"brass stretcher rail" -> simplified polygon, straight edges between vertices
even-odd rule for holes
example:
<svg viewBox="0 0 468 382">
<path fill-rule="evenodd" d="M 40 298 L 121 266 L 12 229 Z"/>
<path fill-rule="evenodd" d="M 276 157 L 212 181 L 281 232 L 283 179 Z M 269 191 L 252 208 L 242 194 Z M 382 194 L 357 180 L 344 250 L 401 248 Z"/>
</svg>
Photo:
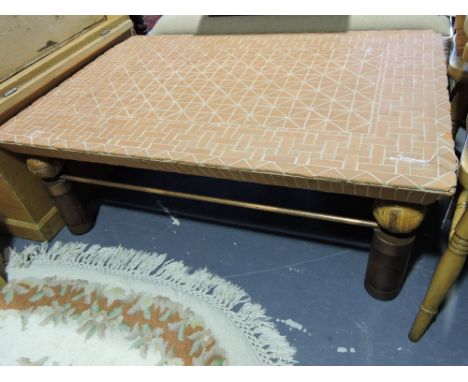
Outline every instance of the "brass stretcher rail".
<svg viewBox="0 0 468 382">
<path fill-rule="evenodd" d="M 371 228 L 378 228 L 377 222 L 368 220 L 352 218 L 342 216 L 299 210 L 279 207 L 255 203 L 241 201 L 189 193 L 174 191 L 151 187 L 123 183 L 64 174 L 59 177 L 68 181 L 87 184 L 148 193 L 199 201 L 239 207 L 288 215 L 346 224 Z"/>
</svg>

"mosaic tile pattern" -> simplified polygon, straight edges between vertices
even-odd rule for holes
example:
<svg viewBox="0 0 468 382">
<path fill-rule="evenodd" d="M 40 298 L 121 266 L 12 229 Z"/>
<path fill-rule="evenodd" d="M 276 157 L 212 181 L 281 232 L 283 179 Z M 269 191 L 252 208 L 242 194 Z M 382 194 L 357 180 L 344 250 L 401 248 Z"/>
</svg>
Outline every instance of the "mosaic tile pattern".
<svg viewBox="0 0 468 382">
<path fill-rule="evenodd" d="M 227 36 L 169 36 L 133 37 L 110 50 L 0 127 L 0 143 L 14 151 L 225 178 L 428 204 L 438 198 L 452 195 L 455 189 L 457 160 L 454 154 L 450 120 L 443 38 L 431 31 L 384 31 L 329 34 L 236 35 Z"/>
</svg>

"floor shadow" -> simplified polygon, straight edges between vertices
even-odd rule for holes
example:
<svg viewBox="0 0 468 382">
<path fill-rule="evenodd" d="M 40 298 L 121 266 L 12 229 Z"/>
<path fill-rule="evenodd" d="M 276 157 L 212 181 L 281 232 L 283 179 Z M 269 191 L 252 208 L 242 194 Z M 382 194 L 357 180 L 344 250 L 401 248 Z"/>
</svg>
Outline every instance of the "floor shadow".
<svg viewBox="0 0 468 382">
<path fill-rule="evenodd" d="M 365 228 L 241 208 L 169 197 L 139 192 L 121 190 L 101 187 L 92 199 L 91 208 L 97 213 L 102 204 L 107 204 L 139 209 L 165 214 L 159 203 L 169 208 L 174 214 L 192 219 L 259 231 L 274 234 L 281 234 L 333 245 L 340 245 L 367 251 L 370 247 L 372 236 L 372 229 Z M 326 213 L 368 220 L 372 220 L 372 199 L 359 197 L 264 185 L 172 173 L 108 166 L 112 169 L 100 168 L 98 177 L 113 181 L 171 190 L 270 205 L 293 209 Z M 419 230 L 408 269 L 407 276 L 411 273 L 417 261 L 423 256 L 440 256 L 447 245 L 449 223 L 443 224 L 446 213 L 449 206 L 449 201 L 441 201 L 428 207 L 425 221 Z M 88 175 L 88 170 L 78 167 L 78 175 Z"/>
<path fill-rule="evenodd" d="M 418 229 L 411 257 L 410 257 L 405 278 L 405 282 L 422 256 L 427 256 L 440 257 L 446 247 L 450 224 L 444 221 L 449 205 L 449 200 L 445 201 L 440 201 L 432 205 L 427 207 L 425 219 L 420 228 Z"/>
<path fill-rule="evenodd" d="M 286 216 L 258 211 L 252 212 L 233 207 L 219 206 L 208 206 L 207 203 L 199 202 L 190 204 L 175 198 L 143 196 L 136 198 L 123 191 L 114 191 L 105 193 L 99 201 L 95 200 L 97 208 L 103 205 L 113 205 L 121 207 L 135 208 L 156 213 L 167 214 L 164 210 L 156 206 L 155 201 L 161 202 L 165 207 L 169 207 L 171 212 L 175 215 L 197 221 L 211 223 L 248 230 L 253 230 L 269 234 L 280 235 L 313 241 L 331 245 L 339 245 L 361 250 L 368 251 L 371 240 L 371 230 L 355 227 L 346 227 L 337 223 L 325 222 Z"/>
<path fill-rule="evenodd" d="M 372 230 L 364 228 L 305 218 L 223 205 L 128 191 L 106 188 L 101 188 L 93 208 L 98 209 L 100 204 L 111 204 L 165 213 L 160 207 L 159 202 L 170 208 L 175 214 L 196 220 L 214 222 L 221 224 L 276 234 L 281 234 L 334 244 L 342 245 L 368 250 L 371 240 Z M 170 173 L 120 168 L 105 178 L 117 182 L 136 184 L 170 190 L 269 205 L 292 209 L 310 211 L 371 220 L 372 199 L 303 190 L 233 181 Z"/>
<path fill-rule="evenodd" d="M 427 208 L 424 222 L 418 230 L 413 252 L 413 260 L 416 261 L 423 255 L 427 255 L 439 257 L 446 246 L 448 241 L 448 237 L 450 226 L 450 221 L 444 221 L 449 205 L 449 201 L 440 201 L 432 205 Z"/>
</svg>

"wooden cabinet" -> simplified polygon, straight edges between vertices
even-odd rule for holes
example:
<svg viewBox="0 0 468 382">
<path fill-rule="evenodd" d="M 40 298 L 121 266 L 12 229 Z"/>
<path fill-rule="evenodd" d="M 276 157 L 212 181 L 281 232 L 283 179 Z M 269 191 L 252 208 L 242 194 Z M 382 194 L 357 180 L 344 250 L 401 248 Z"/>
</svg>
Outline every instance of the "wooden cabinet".
<svg viewBox="0 0 468 382">
<path fill-rule="evenodd" d="M 14 235 L 36 240 L 49 240 L 63 227 L 64 223 L 52 201 L 40 184 L 40 180 L 33 176 L 27 169 L 22 158 L 9 152 L 1 150 L 0 153 L 0 230 Z"/>
<path fill-rule="evenodd" d="M 63 37 L 72 34 L 73 38 L 59 44 L 49 44 L 48 50 L 49 54 L 39 59 L 32 54 L 22 56 L 25 61 L 11 60 L 9 66 L 17 69 L 21 67 L 23 69 L 12 76 L 4 75 L 5 80 L 0 83 L 0 123 L 6 120 L 89 62 L 101 53 L 117 43 L 129 37 L 132 25 L 131 20 L 126 16 L 105 16 L 95 24 L 80 31 L 68 31 Z M 0 42 L 0 48 L 17 40 L 20 46 L 21 38 L 25 38 L 23 30 L 19 30 L 16 38 L 14 33 L 4 34 L 10 42 Z M 6 20 L 15 16 L 0 16 L 0 25 L 6 24 Z M 9 52 L 3 52 L 3 47 L 0 51 L 2 58 L 1 68 L 8 65 L 3 63 L 3 58 Z M 86 17 L 87 23 L 82 24 L 80 28 L 90 22 Z M 71 17 L 80 18 L 83 16 L 68 16 Z M 48 24 L 44 24 L 41 28 L 46 28 Z M 47 41 L 38 44 L 43 44 L 47 45 Z M 55 45 L 62 45 L 56 49 Z M 39 34 L 38 30 L 33 33 Z"/>
<path fill-rule="evenodd" d="M 132 24 L 128 16 L 0 16 L 0 110 L 0 124 L 28 105 L 106 50 L 130 36 Z M 28 171 L 22 157 L 0 150 L 0 231 L 35 240 L 50 240 L 63 226 L 63 222 L 50 198 L 40 185 L 40 181 Z"/>
<path fill-rule="evenodd" d="M 0 82 L 14 75 L 26 67 L 55 51 L 77 36 L 101 21 L 105 20 L 105 16 L 8 16 L 0 18 L 0 50 L 2 53 L 2 60 L 0 64 Z"/>
</svg>

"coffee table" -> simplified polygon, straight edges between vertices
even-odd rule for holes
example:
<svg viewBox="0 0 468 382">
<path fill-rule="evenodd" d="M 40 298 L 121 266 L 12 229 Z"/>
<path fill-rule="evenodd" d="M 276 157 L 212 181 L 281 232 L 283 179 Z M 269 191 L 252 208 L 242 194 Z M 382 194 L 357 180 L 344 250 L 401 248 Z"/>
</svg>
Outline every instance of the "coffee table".
<svg viewBox="0 0 468 382">
<path fill-rule="evenodd" d="M 446 65 L 441 36 L 431 31 L 370 31 L 341 33 L 209 36 L 135 36 L 112 48 L 0 127 L 0 148 L 28 155 L 29 169 L 42 178 L 72 232 L 83 233 L 93 226 L 86 208 L 72 192 L 71 181 L 132 189 L 366 226 L 374 228 L 374 237 L 366 274 L 366 290 L 379 299 L 395 298 L 401 288 L 415 232 L 423 219 L 425 206 L 453 195 L 456 187 L 457 160 L 454 153 L 447 88 Z M 370 221 L 194 195 L 62 174 L 63 160 L 82 161 L 195 175 L 374 198 L 374 221 Z"/>
</svg>

